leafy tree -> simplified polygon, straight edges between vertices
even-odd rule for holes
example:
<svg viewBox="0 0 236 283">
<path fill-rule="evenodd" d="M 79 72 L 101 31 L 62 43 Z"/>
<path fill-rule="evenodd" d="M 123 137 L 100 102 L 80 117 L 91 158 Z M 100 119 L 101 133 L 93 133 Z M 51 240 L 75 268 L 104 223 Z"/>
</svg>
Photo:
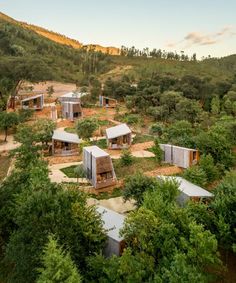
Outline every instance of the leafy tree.
<svg viewBox="0 0 236 283">
<path fill-rule="evenodd" d="M 47 146 L 48 142 L 51 142 L 54 129 L 56 128 L 56 125 L 54 121 L 47 119 L 39 119 L 32 125 L 32 129 L 35 135 L 36 141 L 40 142 L 43 144 L 45 143 Z"/>
<path fill-rule="evenodd" d="M 201 167 L 197 166 L 191 166 L 184 171 L 183 176 L 185 179 L 197 185 L 201 186 L 205 186 L 207 182 L 207 175 L 206 173 Z"/>
<path fill-rule="evenodd" d="M 29 120 L 31 120 L 29 119 L 33 116 L 34 110 L 30 109 L 21 109 L 18 111 L 19 117 L 19 123 L 23 123 Z"/>
<path fill-rule="evenodd" d="M 127 177 L 125 181 L 125 184 L 123 192 L 124 199 L 127 200 L 132 198 L 136 201 L 136 205 L 139 206 L 142 204 L 143 198 L 143 194 L 145 191 L 155 189 L 157 184 L 157 180 L 155 178 L 151 178 L 144 175 L 140 173 L 137 173 L 137 174 Z"/>
<path fill-rule="evenodd" d="M 164 135 L 168 142 L 172 143 L 172 144 L 181 146 L 192 147 L 193 143 L 193 134 L 194 132 L 191 123 L 185 120 L 181 120 L 183 121 L 179 121 L 175 122 L 172 124 L 165 130 Z"/>
<path fill-rule="evenodd" d="M 4 111 L 2 112 L 0 112 L 0 129 L 4 130 L 5 134 L 5 138 L 4 140 L 6 143 L 7 139 L 8 133 L 9 128 L 11 128 L 15 126 L 19 123 L 19 119 L 18 115 L 14 112 L 10 112 L 8 113 Z"/>
<path fill-rule="evenodd" d="M 131 152 L 129 151 L 131 150 L 124 149 L 121 154 L 120 161 L 123 166 L 130 166 L 133 162 L 133 157 Z"/>
<path fill-rule="evenodd" d="M 213 98 L 211 102 L 211 111 L 213 115 L 218 115 L 220 112 L 220 100 L 218 96 L 217 96 Z"/>
<path fill-rule="evenodd" d="M 155 154 L 155 158 L 159 164 L 160 164 L 163 158 L 163 152 L 161 148 L 160 147 L 158 139 L 155 139 L 154 141 L 154 145 L 151 149 L 154 154 Z"/>
<path fill-rule="evenodd" d="M 207 179 L 208 182 L 212 182 L 213 181 L 219 177 L 219 172 L 217 167 L 215 166 L 214 161 L 214 160 L 210 154 L 206 155 L 202 155 L 199 162 L 199 167 L 205 172 Z"/>
<path fill-rule="evenodd" d="M 216 216 L 217 236 L 221 245 L 222 246 L 227 249 L 232 249 L 236 242 L 236 235 L 235 231 L 236 223 L 236 176 L 235 172 L 229 172 L 226 176 L 213 192 L 214 196 L 213 203 L 212 201 L 211 206 Z"/>
<path fill-rule="evenodd" d="M 86 176 L 86 172 L 83 166 L 84 165 L 78 165 L 74 170 L 74 172 L 77 178 L 77 183 L 78 181 L 78 179 L 81 178 L 85 178 Z"/>
<path fill-rule="evenodd" d="M 51 236 L 49 236 L 49 240 L 43 251 L 41 258 L 42 263 L 44 267 L 37 270 L 41 273 L 35 283 L 43 283 L 47 282 L 50 283 L 59 282 L 64 283 L 62 282 L 69 283 L 77 283 L 81 282 L 81 278 L 68 252 L 66 254 L 58 245 L 57 241 Z"/>
<path fill-rule="evenodd" d="M 52 84 L 50 87 L 49 85 L 47 89 L 46 90 L 49 98 L 50 97 L 51 97 L 54 92 L 54 89 Z"/>
<path fill-rule="evenodd" d="M 77 132 L 79 137 L 86 140 L 89 140 L 92 136 L 94 132 L 98 127 L 98 124 L 96 120 L 94 119 L 89 118 L 85 118 L 77 121 L 76 128 Z"/>
<path fill-rule="evenodd" d="M 164 130 L 164 125 L 161 123 L 154 123 L 156 124 L 152 124 L 149 130 L 150 132 L 150 134 L 152 134 L 160 136 L 163 134 Z"/>
</svg>

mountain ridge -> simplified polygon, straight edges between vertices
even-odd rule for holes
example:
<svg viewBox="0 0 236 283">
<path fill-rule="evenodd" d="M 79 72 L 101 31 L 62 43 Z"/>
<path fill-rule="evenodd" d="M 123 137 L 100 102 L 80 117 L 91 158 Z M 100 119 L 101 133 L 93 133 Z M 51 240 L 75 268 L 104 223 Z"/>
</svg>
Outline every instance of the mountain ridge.
<svg viewBox="0 0 236 283">
<path fill-rule="evenodd" d="M 40 35 L 60 44 L 70 46 L 76 49 L 84 48 L 90 50 L 99 51 L 106 54 L 115 55 L 120 55 L 120 49 L 116 47 L 108 46 L 110 47 L 105 47 L 98 44 L 87 44 L 85 45 L 80 42 L 77 40 L 73 39 L 61 34 L 36 25 L 27 23 L 22 21 L 15 20 L 15 19 L 1 12 L 0 13 L 0 19 L 22 26 L 22 27 L 33 31 Z"/>
</svg>

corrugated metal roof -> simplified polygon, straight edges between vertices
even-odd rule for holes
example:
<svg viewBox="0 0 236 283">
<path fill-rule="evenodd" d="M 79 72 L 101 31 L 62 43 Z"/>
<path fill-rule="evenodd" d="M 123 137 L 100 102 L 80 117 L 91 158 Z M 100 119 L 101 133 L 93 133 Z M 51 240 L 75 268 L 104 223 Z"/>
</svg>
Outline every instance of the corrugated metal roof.
<svg viewBox="0 0 236 283">
<path fill-rule="evenodd" d="M 88 94 L 84 92 L 85 93 L 80 92 L 76 93 L 72 92 L 68 92 L 70 93 L 67 93 L 61 96 L 61 97 L 66 98 L 80 98 Z"/>
<path fill-rule="evenodd" d="M 79 144 L 80 142 L 78 135 L 76 134 L 69 133 L 61 130 L 54 130 L 54 132 L 52 138 L 52 139 L 62 141 L 71 143 L 75 143 Z"/>
<path fill-rule="evenodd" d="M 125 124 L 122 124 L 106 129 L 106 134 L 108 139 L 110 139 L 125 135 L 130 134 L 131 132 L 130 128 Z"/>
<path fill-rule="evenodd" d="M 206 190 L 188 181 L 181 177 L 175 176 L 158 176 L 159 179 L 166 180 L 174 180 L 178 182 L 179 184 L 179 190 L 190 197 L 211 197 L 214 195 L 212 194 Z"/>
<path fill-rule="evenodd" d="M 197 149 L 194 149 L 183 147 L 178 146 L 169 144 L 160 144 L 161 149 L 164 150 L 164 146 L 173 146 L 171 147 L 176 148 L 183 149 L 189 151 L 197 151 Z"/>
<path fill-rule="evenodd" d="M 121 228 L 123 228 L 125 217 L 125 216 L 106 208 L 102 206 L 96 206 L 97 211 L 101 214 L 101 217 L 104 223 L 103 222 L 103 227 L 105 230 L 109 230 L 107 232 L 108 237 L 109 237 L 117 241 L 121 241 L 123 240 L 123 236 L 122 238 L 119 233 Z"/>
<path fill-rule="evenodd" d="M 109 154 L 97 146 L 87 146 L 89 147 L 84 147 L 83 150 L 87 151 L 91 153 L 92 153 L 93 156 L 97 158 L 98 157 L 110 156 L 109 155 Z"/>
<path fill-rule="evenodd" d="M 37 94 L 39 95 L 31 96 L 21 100 L 23 102 L 31 100 L 36 99 L 40 97 L 43 97 L 43 94 Z"/>
</svg>

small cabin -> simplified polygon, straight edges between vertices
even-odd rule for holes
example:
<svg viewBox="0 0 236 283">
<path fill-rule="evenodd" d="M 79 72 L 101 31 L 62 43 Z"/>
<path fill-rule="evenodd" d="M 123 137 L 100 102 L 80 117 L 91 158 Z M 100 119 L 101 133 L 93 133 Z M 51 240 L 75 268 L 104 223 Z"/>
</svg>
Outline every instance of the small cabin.
<svg viewBox="0 0 236 283">
<path fill-rule="evenodd" d="M 121 228 L 123 228 L 124 224 L 125 216 L 106 208 L 102 206 L 96 206 L 97 213 L 98 212 L 101 216 L 101 218 L 103 222 L 103 227 L 105 231 L 107 234 L 107 238 L 106 245 L 104 250 L 104 254 L 107 258 L 113 255 L 119 256 L 121 255 L 123 251 L 125 246 L 124 239 L 121 235 L 120 237 L 120 232 Z"/>
<path fill-rule="evenodd" d="M 158 179 L 161 180 L 171 180 L 176 181 L 179 185 L 178 190 L 179 188 L 180 194 L 177 198 L 177 202 L 178 202 L 180 206 L 184 206 L 189 200 L 198 201 L 205 199 L 207 199 L 213 197 L 213 194 L 212 194 L 206 190 L 192 183 L 181 177 L 173 176 L 158 176 Z"/>
<path fill-rule="evenodd" d="M 192 166 L 197 164 L 199 160 L 199 151 L 195 149 L 192 149 L 173 145 L 167 144 L 160 144 L 160 148 L 164 151 L 164 162 L 169 163 L 185 169 Z"/>
<path fill-rule="evenodd" d="M 132 140 L 132 133 L 129 127 L 125 124 L 122 124 L 106 129 L 106 134 L 107 144 L 109 149 L 123 149 L 128 148 L 131 146 Z"/>
<path fill-rule="evenodd" d="M 81 97 L 85 95 L 85 93 L 75 93 L 72 92 L 65 94 L 60 97 L 59 100 L 61 102 L 62 110 L 62 117 L 69 120 L 73 121 L 76 119 L 77 119 L 82 116 Z"/>
<path fill-rule="evenodd" d="M 81 117 L 82 115 L 82 108 L 80 102 L 63 102 L 61 103 L 62 107 L 62 117 L 69 120 L 73 121 Z"/>
<path fill-rule="evenodd" d="M 99 99 L 99 106 L 102 107 L 111 108 L 115 108 L 117 105 L 117 100 L 113 98 L 102 96 L 100 94 Z"/>
<path fill-rule="evenodd" d="M 31 96 L 27 97 L 21 100 L 21 108 L 24 109 L 41 110 L 43 109 L 44 105 L 44 95 L 42 94 L 37 94 L 39 95 Z"/>
<path fill-rule="evenodd" d="M 60 130 L 55 130 L 52 137 L 52 153 L 53 155 L 62 156 L 77 155 L 79 151 L 79 150 L 78 146 L 80 142 L 79 137 L 75 134 L 70 133 Z"/>
<path fill-rule="evenodd" d="M 89 146 L 83 148 L 83 164 L 86 174 L 87 178 L 96 189 L 98 189 L 114 185 L 116 184 L 116 177 L 113 166 L 111 157 L 108 153 L 96 146 Z"/>
<path fill-rule="evenodd" d="M 67 93 L 59 97 L 58 99 L 61 103 L 64 102 L 80 102 L 81 98 L 86 95 L 88 94 L 84 92 L 85 93 L 77 92 L 70 92 L 68 93 Z"/>
</svg>

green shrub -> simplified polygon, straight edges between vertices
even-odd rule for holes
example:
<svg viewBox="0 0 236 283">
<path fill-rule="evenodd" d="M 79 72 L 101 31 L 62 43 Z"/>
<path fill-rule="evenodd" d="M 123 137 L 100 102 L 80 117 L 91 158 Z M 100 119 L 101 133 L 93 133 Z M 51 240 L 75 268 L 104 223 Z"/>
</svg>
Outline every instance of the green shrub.
<svg viewBox="0 0 236 283">
<path fill-rule="evenodd" d="M 184 174 L 183 172 L 183 177 L 187 180 L 197 185 L 202 186 L 206 185 L 207 181 L 207 176 L 204 170 L 198 166 L 192 166 L 185 170 Z"/>
<path fill-rule="evenodd" d="M 130 151 L 128 150 L 122 150 L 121 157 L 120 161 L 123 166 L 128 166 L 132 164 L 133 162 L 133 157 Z"/>
<path fill-rule="evenodd" d="M 201 156 L 199 164 L 199 167 L 205 172 L 208 182 L 212 182 L 213 181 L 219 177 L 219 172 L 217 167 L 215 166 L 213 157 L 210 154 Z"/>
<path fill-rule="evenodd" d="M 162 123 L 154 123 L 156 124 L 152 124 L 149 130 L 150 134 L 161 136 L 163 134 L 164 128 L 164 124 Z"/>
</svg>

